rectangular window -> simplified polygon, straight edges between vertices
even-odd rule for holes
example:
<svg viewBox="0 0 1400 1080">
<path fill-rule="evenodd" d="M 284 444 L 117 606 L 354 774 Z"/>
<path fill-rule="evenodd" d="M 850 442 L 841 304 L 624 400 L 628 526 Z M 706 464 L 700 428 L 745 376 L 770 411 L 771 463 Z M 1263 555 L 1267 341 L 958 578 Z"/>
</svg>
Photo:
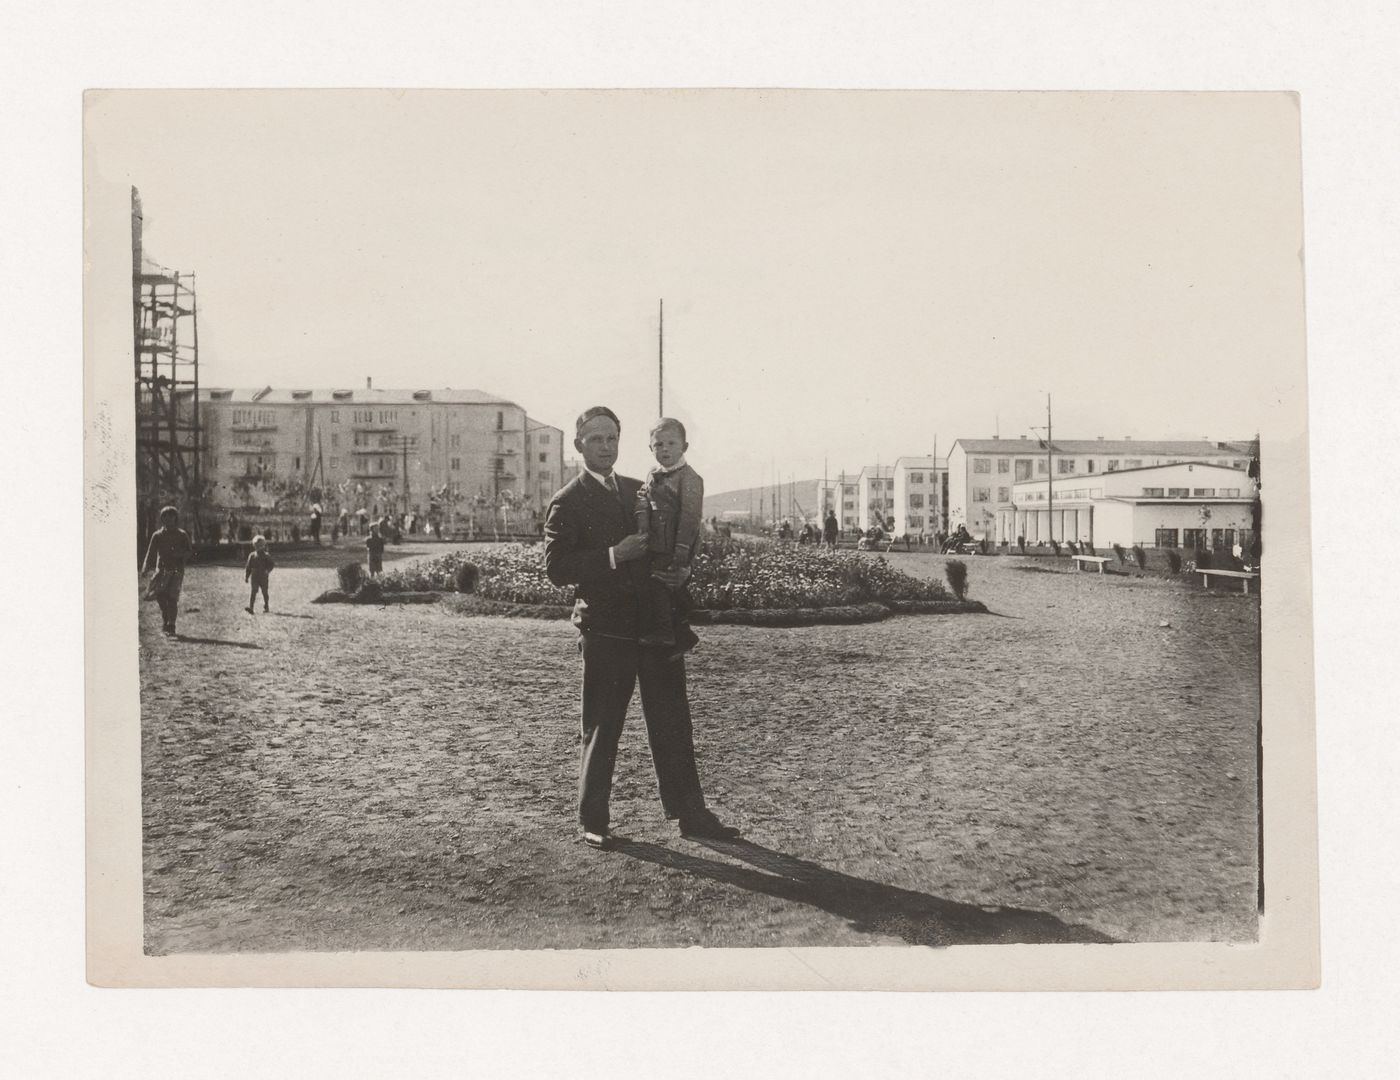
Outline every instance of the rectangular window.
<svg viewBox="0 0 1400 1080">
<path fill-rule="evenodd" d="M 458 457 L 453 457 L 450 461 L 450 469 L 454 471 L 459 471 L 461 467 L 461 459 Z"/>
<path fill-rule="evenodd" d="M 1106 471 L 1112 472 L 1113 471 L 1117 471 L 1119 467 L 1119 459 L 1108 459 L 1106 467 Z"/>
<path fill-rule="evenodd" d="M 332 410 L 331 415 L 331 423 L 340 423 L 340 415 L 338 410 Z"/>
<path fill-rule="evenodd" d="M 850 511 L 854 510 L 854 501 L 849 499 L 848 499 L 843 502 L 843 510 Z"/>
<path fill-rule="evenodd" d="M 1010 470 L 1010 459 L 998 458 L 996 470 L 998 474 L 1007 474 Z"/>
<path fill-rule="evenodd" d="M 1010 489 L 1004 486 L 997 489 L 997 500 L 1004 503 L 1010 501 Z"/>
<path fill-rule="evenodd" d="M 1215 551 L 1222 552 L 1231 550 L 1235 542 L 1235 530 L 1231 528 L 1219 529 L 1211 529 L 1212 539 L 1212 546 Z"/>
<path fill-rule="evenodd" d="M 1096 461 L 1093 459 L 1089 459 L 1087 462 L 1087 471 L 1092 474 L 1096 472 Z"/>
<path fill-rule="evenodd" d="M 1182 547 L 1190 549 L 1204 548 L 1206 540 L 1206 530 L 1202 529 L 1194 529 L 1188 528 L 1182 530 Z"/>
<path fill-rule="evenodd" d="M 924 474 L 921 472 L 910 472 L 908 477 L 910 485 L 922 485 L 924 482 Z"/>
<path fill-rule="evenodd" d="M 1174 548 L 1178 546 L 1177 542 L 1178 530 L 1166 528 L 1157 528 L 1155 531 L 1155 546 L 1159 548 Z"/>
<path fill-rule="evenodd" d="M 1189 488 L 1176 487 L 1169 487 L 1167 490 L 1167 497 L 1172 498 L 1184 498 L 1189 497 L 1190 493 Z"/>
<path fill-rule="evenodd" d="M 1198 498 L 1205 497 L 1215 497 L 1215 488 L 1195 488 L 1193 491 L 1193 496 Z"/>
<path fill-rule="evenodd" d="M 452 434 L 449 438 L 449 447 L 452 449 L 460 449 L 461 438 L 460 434 Z"/>
<path fill-rule="evenodd" d="M 921 494 L 910 494 L 908 497 L 908 506 L 912 508 L 922 508 L 924 505 L 924 496 Z"/>
<path fill-rule="evenodd" d="M 332 470 L 338 470 L 340 467 L 340 459 L 336 457 L 331 457 L 329 460 L 329 468 Z"/>
<path fill-rule="evenodd" d="M 552 479 L 552 473 L 548 470 L 541 470 L 539 474 L 540 483 L 549 483 Z"/>
<path fill-rule="evenodd" d="M 1241 489 L 1237 488 L 1224 488 L 1219 490 L 1222 497 L 1232 498 L 1239 497 Z"/>
<path fill-rule="evenodd" d="M 544 463 L 548 461 L 548 453 L 541 452 L 538 456 L 539 462 Z"/>
<path fill-rule="evenodd" d="M 1125 459 L 1124 469 L 1133 469 L 1142 467 L 1142 459 Z"/>
<path fill-rule="evenodd" d="M 1141 489 L 1143 498 L 1160 498 L 1164 497 L 1164 489 L 1155 487 L 1145 487 Z"/>
<path fill-rule="evenodd" d="M 1018 459 L 1015 463 L 1015 478 L 1018 482 L 1030 479 L 1032 475 L 1032 462 L 1028 459 Z"/>
<path fill-rule="evenodd" d="M 339 435 L 333 433 L 331 437 L 331 445 L 332 449 L 339 449 Z"/>
<path fill-rule="evenodd" d="M 504 429 L 504 415 L 503 411 L 498 411 L 496 418 L 496 428 L 498 431 Z"/>
<path fill-rule="evenodd" d="M 973 489 L 973 502 L 989 502 L 991 498 L 991 492 L 990 488 L 984 487 L 978 487 Z"/>
<path fill-rule="evenodd" d="M 991 471 L 991 459 L 985 458 L 973 458 L 973 471 L 977 474 L 989 474 Z"/>
<path fill-rule="evenodd" d="M 1037 467 L 1036 472 L 1040 475 L 1046 475 L 1048 472 L 1048 465 L 1046 460 L 1042 459 L 1037 459 L 1036 463 Z"/>
<path fill-rule="evenodd" d="M 539 445 L 550 445 L 551 441 L 551 432 L 541 432 L 539 436 Z"/>
</svg>

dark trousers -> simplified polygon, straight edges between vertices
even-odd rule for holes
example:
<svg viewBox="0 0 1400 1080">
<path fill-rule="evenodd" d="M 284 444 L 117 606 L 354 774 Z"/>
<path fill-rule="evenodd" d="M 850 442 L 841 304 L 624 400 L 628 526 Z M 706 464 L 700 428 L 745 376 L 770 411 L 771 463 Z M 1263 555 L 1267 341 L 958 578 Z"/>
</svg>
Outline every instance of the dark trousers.
<svg viewBox="0 0 1400 1080">
<path fill-rule="evenodd" d="M 251 582 L 251 587 L 248 607 L 253 607 L 260 590 L 262 592 L 264 608 L 268 608 L 268 580 L 254 577 Z"/>
<path fill-rule="evenodd" d="M 583 633 L 580 643 L 583 662 L 582 741 L 579 799 L 580 822 L 588 832 L 606 832 L 609 826 L 609 799 L 616 756 L 626 711 L 638 681 L 641 688 L 641 703 L 664 813 L 671 819 L 690 817 L 704 810 L 705 803 L 697 771 L 683 659 L 671 660 L 666 649 L 645 648 L 632 641 Z"/>
</svg>

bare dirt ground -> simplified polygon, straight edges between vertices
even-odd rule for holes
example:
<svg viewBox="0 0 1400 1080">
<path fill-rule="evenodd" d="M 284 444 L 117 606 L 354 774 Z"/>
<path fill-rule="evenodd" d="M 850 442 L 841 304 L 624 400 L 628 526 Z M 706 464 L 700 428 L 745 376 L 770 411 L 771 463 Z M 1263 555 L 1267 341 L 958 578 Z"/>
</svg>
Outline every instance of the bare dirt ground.
<svg viewBox="0 0 1400 1080">
<path fill-rule="evenodd" d="M 1252 940 L 1256 932 L 1256 727 L 1258 698 L 1258 599 L 1161 581 L 1045 571 L 1018 557 L 969 558 L 971 591 L 993 614 L 898 617 L 878 624 L 784 629 L 708 626 L 688 667 L 702 773 L 712 805 L 745 830 L 745 843 L 684 842 L 662 818 L 636 703 L 623 739 L 612 813 L 623 849 L 601 854 L 579 844 L 574 819 L 579 671 L 574 632 L 567 623 L 463 616 L 436 605 L 368 607 L 308 603 L 334 583 L 334 557 L 288 558 L 272 577 L 273 613 L 250 616 L 238 567 L 195 566 L 187 576 L 178 640 L 161 637 L 155 604 L 143 603 L 140 617 L 147 945 L 148 952 L 711 946 L 739 947 L 982 942 Z M 942 575 L 942 557 L 894 552 L 891 561 L 913 573 Z"/>
</svg>

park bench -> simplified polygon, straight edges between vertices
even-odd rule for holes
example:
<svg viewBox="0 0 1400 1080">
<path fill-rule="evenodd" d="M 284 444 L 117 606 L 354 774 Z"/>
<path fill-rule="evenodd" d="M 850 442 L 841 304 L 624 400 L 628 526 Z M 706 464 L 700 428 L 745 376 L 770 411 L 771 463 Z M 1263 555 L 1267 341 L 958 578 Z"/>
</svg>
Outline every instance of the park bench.
<svg viewBox="0 0 1400 1080">
<path fill-rule="evenodd" d="M 1249 592 L 1249 581 L 1259 579 L 1259 573 L 1247 571 L 1238 571 L 1226 569 L 1202 568 L 1198 567 L 1195 571 L 1203 576 L 1203 585 L 1209 589 L 1210 576 L 1215 576 L 1242 579 L 1243 589 L 1246 596 Z"/>
<path fill-rule="evenodd" d="M 1076 566 L 1076 570 L 1082 569 L 1084 563 L 1097 565 L 1098 573 L 1104 575 L 1106 565 L 1110 560 L 1106 557 L 1101 557 L 1092 555 L 1075 554 L 1070 555 Z"/>
</svg>

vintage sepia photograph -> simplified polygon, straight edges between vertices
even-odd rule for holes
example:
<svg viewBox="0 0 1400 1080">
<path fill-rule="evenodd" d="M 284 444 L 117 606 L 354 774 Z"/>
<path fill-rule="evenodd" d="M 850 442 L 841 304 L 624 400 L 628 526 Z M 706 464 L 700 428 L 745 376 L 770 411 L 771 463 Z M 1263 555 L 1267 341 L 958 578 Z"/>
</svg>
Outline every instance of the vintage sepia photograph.
<svg viewBox="0 0 1400 1080">
<path fill-rule="evenodd" d="M 84 111 L 89 943 L 91 977 L 108 985 L 387 985 L 1086 989 L 1312 985 L 1318 977 L 1299 102 L 1289 93 L 985 93 L 917 91 L 267 91 L 91 90 Z"/>
</svg>

